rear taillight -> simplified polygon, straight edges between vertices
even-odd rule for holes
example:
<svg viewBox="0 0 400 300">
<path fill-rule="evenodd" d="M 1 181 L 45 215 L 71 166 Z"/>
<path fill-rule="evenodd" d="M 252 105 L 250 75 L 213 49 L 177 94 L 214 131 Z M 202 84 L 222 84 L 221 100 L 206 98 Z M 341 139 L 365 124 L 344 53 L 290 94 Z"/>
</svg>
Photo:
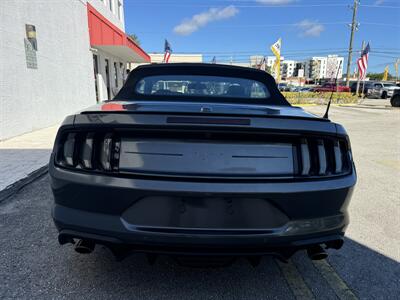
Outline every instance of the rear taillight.
<svg viewBox="0 0 400 300">
<path fill-rule="evenodd" d="M 65 167 L 72 167 L 78 169 L 95 170 L 109 172 L 118 170 L 120 142 L 118 137 L 111 133 L 78 132 L 72 132 L 68 133 L 64 133 L 59 140 L 58 150 L 56 154 L 56 164 Z"/>
<path fill-rule="evenodd" d="M 341 175 L 349 173 L 351 170 L 352 159 L 350 146 L 346 139 L 324 138 L 304 138 L 300 141 L 299 148 L 299 175 L 304 176 L 322 176 Z"/>
</svg>

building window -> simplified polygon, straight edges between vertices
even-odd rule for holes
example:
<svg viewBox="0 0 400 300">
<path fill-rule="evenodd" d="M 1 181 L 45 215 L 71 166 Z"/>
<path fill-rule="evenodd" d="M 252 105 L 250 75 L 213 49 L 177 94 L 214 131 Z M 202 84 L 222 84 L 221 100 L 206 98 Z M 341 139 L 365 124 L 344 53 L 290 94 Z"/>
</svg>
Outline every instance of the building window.
<svg viewBox="0 0 400 300">
<path fill-rule="evenodd" d="M 111 12 L 113 12 L 113 0 L 109 0 L 109 7 Z"/>
<path fill-rule="evenodd" d="M 110 80 L 110 71 L 109 60 L 107 59 L 105 59 L 105 65 L 106 81 L 107 93 L 108 99 L 111 99 L 111 95 Z"/>
<path fill-rule="evenodd" d="M 122 4 L 120 0 L 117 0 L 117 1 L 118 8 L 117 6 L 118 13 L 117 11 L 118 15 L 119 20 L 122 20 Z"/>
<path fill-rule="evenodd" d="M 114 77 L 115 87 L 118 88 L 118 71 L 117 64 L 118 63 L 114 62 Z"/>
<path fill-rule="evenodd" d="M 122 84 L 126 83 L 125 82 L 125 72 L 124 67 L 122 62 L 119 63 L 119 64 L 121 75 L 122 80 Z"/>
<path fill-rule="evenodd" d="M 99 102 L 99 93 L 97 80 L 98 74 L 98 56 L 94 54 L 93 55 L 93 62 L 94 74 L 95 90 L 96 98 L 96 102 Z"/>
</svg>

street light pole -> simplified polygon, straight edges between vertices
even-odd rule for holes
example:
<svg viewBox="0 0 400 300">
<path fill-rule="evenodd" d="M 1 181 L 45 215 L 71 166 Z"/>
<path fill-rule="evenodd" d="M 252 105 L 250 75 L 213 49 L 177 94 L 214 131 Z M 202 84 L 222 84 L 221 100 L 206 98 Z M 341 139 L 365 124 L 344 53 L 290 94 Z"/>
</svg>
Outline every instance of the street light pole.
<svg viewBox="0 0 400 300">
<path fill-rule="evenodd" d="M 353 14 L 351 28 L 350 40 L 348 53 L 347 70 L 346 86 L 349 87 L 351 72 L 352 50 L 353 52 L 353 42 L 355 30 L 356 30 L 358 25 L 357 25 L 356 21 L 357 11 L 359 3 L 359 0 L 354 0 L 353 9 Z"/>
</svg>

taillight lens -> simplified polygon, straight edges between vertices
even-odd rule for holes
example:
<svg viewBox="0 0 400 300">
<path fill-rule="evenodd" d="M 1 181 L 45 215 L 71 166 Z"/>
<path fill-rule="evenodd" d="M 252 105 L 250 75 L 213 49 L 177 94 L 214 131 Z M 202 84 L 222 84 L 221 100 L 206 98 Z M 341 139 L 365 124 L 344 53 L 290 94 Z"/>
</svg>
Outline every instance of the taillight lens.
<svg viewBox="0 0 400 300">
<path fill-rule="evenodd" d="M 321 176 L 340 175 L 350 173 L 352 162 L 350 146 L 347 139 L 343 138 L 336 139 L 334 138 L 304 138 L 300 141 L 299 148 L 300 152 L 299 163 L 300 161 L 299 174 L 302 176 Z"/>
<path fill-rule="evenodd" d="M 118 170 L 119 159 L 120 141 L 114 134 L 110 133 L 78 132 L 73 132 L 71 133 L 67 133 L 61 136 L 56 157 L 56 164 L 65 167 L 72 167 L 77 169 L 81 169 L 103 171 L 109 172 Z"/>
<path fill-rule="evenodd" d="M 81 162 L 84 168 L 88 169 L 92 169 L 93 167 L 93 163 L 94 143 L 94 133 L 88 133 L 84 138 L 83 142 L 82 143 L 80 158 L 81 158 Z"/>
<path fill-rule="evenodd" d="M 63 153 L 64 163 L 69 166 L 75 166 L 76 162 L 74 158 L 75 149 L 76 133 L 69 133 L 64 143 L 63 149 Z"/>
<path fill-rule="evenodd" d="M 111 171 L 112 169 L 111 163 L 112 155 L 112 146 L 113 144 L 112 135 L 107 133 L 101 143 L 100 152 L 100 163 L 102 167 L 105 171 Z"/>
</svg>

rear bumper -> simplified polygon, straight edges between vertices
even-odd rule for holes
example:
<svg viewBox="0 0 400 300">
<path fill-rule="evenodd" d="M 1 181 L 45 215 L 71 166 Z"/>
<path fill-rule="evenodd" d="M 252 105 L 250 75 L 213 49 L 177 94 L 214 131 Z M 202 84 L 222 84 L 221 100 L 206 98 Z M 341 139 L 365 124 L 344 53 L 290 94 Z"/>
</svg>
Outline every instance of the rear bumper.
<svg viewBox="0 0 400 300">
<path fill-rule="evenodd" d="M 348 176 L 329 180 L 309 182 L 229 183 L 217 182 L 195 182 L 122 178 L 74 172 L 58 168 L 50 164 L 50 174 L 55 203 L 53 210 L 53 219 L 59 231 L 61 244 L 67 242 L 72 238 L 88 239 L 104 245 L 127 245 L 136 251 L 166 253 L 189 253 L 200 254 L 211 253 L 238 254 L 242 253 L 267 254 L 284 248 L 297 250 L 312 245 L 325 243 L 334 248 L 339 245 L 349 221 L 347 209 L 356 179 L 354 172 Z M 209 220 L 214 225 L 199 227 L 195 224 L 207 224 L 207 215 L 197 215 L 199 208 L 188 204 L 185 210 L 178 212 L 172 206 L 162 207 L 153 203 L 174 203 L 175 199 L 187 199 L 208 199 L 206 203 L 216 200 L 222 203 L 243 203 L 243 199 L 256 199 L 263 204 L 259 207 L 266 210 L 257 213 L 246 211 L 249 215 L 232 222 L 232 216 L 243 210 L 234 207 L 234 213 L 210 216 Z M 157 214 L 168 216 L 165 221 L 155 224 L 152 217 Z M 157 201 L 146 206 L 147 200 L 157 197 Z M 254 223 L 253 219 L 262 217 L 265 213 L 265 220 Z M 146 215 L 142 218 L 136 214 L 137 210 Z M 188 212 L 192 213 L 189 218 L 185 218 Z M 196 216 L 202 220 L 196 223 Z M 182 221 L 176 223 L 176 218 Z"/>
</svg>

